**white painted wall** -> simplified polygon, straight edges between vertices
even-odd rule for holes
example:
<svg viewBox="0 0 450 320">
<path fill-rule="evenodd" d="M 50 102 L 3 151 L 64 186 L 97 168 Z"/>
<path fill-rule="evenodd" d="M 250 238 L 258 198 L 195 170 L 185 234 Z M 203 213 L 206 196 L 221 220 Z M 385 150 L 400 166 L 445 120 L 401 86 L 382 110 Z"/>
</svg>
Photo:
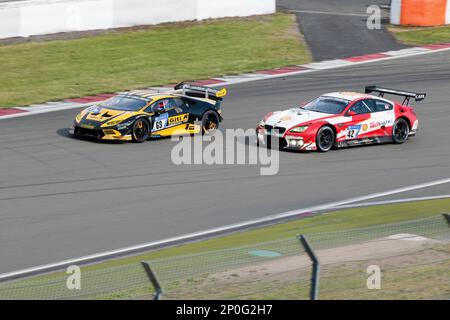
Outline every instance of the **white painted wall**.
<svg viewBox="0 0 450 320">
<path fill-rule="evenodd" d="M 402 0 L 393 0 L 391 1 L 390 16 L 390 20 L 391 24 L 398 25 L 400 24 Z"/>
<path fill-rule="evenodd" d="M 196 20 L 201 20 L 210 18 L 227 17 L 239 16 L 240 17 L 253 15 L 268 14 L 274 13 L 276 10 L 276 0 L 194 0 L 197 4 Z"/>
<path fill-rule="evenodd" d="M 390 15 L 390 20 L 391 24 L 397 25 L 401 25 L 402 0 L 392 0 L 391 2 Z M 446 7 L 445 23 L 450 25 L 450 0 L 447 0 Z"/>
<path fill-rule="evenodd" d="M 447 0 L 446 7 L 446 24 L 450 24 L 450 1 Z"/>
<path fill-rule="evenodd" d="M 173 22 L 193 20 L 201 20 L 210 18 L 235 17 L 275 13 L 275 0 L 29 0 L 17 2 L 0 3 L 0 38 L 48 34 L 61 32 L 78 31 L 157 24 L 165 22 Z"/>
</svg>

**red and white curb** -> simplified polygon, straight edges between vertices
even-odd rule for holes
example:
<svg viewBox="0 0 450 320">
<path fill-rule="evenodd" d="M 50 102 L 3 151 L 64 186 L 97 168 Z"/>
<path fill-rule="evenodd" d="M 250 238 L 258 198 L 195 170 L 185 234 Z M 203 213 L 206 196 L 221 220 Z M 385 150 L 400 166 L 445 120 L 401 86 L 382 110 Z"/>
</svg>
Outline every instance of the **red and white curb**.
<svg viewBox="0 0 450 320">
<path fill-rule="evenodd" d="M 450 43 L 444 44 L 435 44 L 392 51 L 371 54 L 340 59 L 330 60 L 325 61 L 266 70 L 260 70 L 255 72 L 242 74 L 234 76 L 227 76 L 193 81 L 195 84 L 214 87 L 255 81 L 296 75 L 356 65 L 369 63 L 378 61 L 389 60 L 432 53 L 446 51 L 450 50 Z M 85 107 L 103 101 L 115 94 L 101 94 L 99 95 L 82 97 L 75 99 L 69 99 L 62 101 L 5 109 L 0 109 L 0 120 L 50 112 L 72 109 Z M 150 87 L 162 92 L 171 90 L 172 86 L 163 86 L 161 87 Z"/>
</svg>

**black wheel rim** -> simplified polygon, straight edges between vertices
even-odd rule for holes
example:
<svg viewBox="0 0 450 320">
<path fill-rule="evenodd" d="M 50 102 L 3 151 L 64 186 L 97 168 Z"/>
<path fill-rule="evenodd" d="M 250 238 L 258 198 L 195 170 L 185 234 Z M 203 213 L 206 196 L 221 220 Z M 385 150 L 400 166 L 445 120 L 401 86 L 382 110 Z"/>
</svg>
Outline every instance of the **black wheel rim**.
<svg viewBox="0 0 450 320">
<path fill-rule="evenodd" d="M 208 114 L 207 117 L 206 117 L 203 125 L 205 133 L 206 132 L 212 132 L 217 129 L 217 121 L 214 115 L 212 114 Z"/>
<path fill-rule="evenodd" d="M 147 139 L 148 135 L 149 128 L 148 123 L 142 120 L 138 120 L 135 125 L 134 132 L 135 139 L 138 141 L 143 141 L 143 140 Z"/>
<path fill-rule="evenodd" d="M 403 141 L 407 138 L 408 132 L 408 127 L 406 123 L 402 122 L 398 122 L 394 130 L 394 136 L 397 141 Z"/>
<path fill-rule="evenodd" d="M 327 129 L 326 129 L 322 131 L 319 136 L 319 144 L 321 148 L 321 149 L 326 150 L 331 149 L 333 142 L 333 133 L 331 130 Z"/>
</svg>

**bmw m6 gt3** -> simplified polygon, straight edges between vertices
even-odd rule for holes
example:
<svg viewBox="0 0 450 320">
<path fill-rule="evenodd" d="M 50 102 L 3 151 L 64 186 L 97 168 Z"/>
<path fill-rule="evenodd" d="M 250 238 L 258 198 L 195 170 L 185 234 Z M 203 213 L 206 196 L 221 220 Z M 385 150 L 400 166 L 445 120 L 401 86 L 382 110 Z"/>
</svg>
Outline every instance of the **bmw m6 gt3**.
<svg viewBox="0 0 450 320">
<path fill-rule="evenodd" d="M 257 127 L 257 143 L 270 146 L 274 138 L 281 149 L 302 150 L 317 150 L 325 153 L 333 148 L 386 142 L 403 143 L 410 137 L 416 134 L 419 125 L 419 121 L 413 108 L 408 105 L 412 97 L 417 101 L 423 100 L 427 94 L 385 88 L 374 86 L 368 86 L 364 94 L 352 92 L 339 92 L 324 94 L 303 106 L 281 111 L 271 112 L 264 117 Z M 383 98 L 385 94 L 389 94 L 404 97 L 404 102 L 400 103 Z M 377 92 L 379 96 L 369 95 L 373 92 Z"/>
</svg>

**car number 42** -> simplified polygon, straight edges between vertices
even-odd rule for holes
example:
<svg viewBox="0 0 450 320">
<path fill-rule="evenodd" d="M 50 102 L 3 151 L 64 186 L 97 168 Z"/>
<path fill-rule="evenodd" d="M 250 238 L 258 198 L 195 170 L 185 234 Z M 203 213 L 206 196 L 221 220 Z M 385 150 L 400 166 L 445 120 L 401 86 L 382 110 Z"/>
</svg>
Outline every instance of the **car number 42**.
<svg viewBox="0 0 450 320">
<path fill-rule="evenodd" d="M 347 138 L 349 139 L 353 139 L 357 138 L 358 135 L 360 131 L 361 127 L 359 126 L 350 126 L 347 130 Z"/>
</svg>

